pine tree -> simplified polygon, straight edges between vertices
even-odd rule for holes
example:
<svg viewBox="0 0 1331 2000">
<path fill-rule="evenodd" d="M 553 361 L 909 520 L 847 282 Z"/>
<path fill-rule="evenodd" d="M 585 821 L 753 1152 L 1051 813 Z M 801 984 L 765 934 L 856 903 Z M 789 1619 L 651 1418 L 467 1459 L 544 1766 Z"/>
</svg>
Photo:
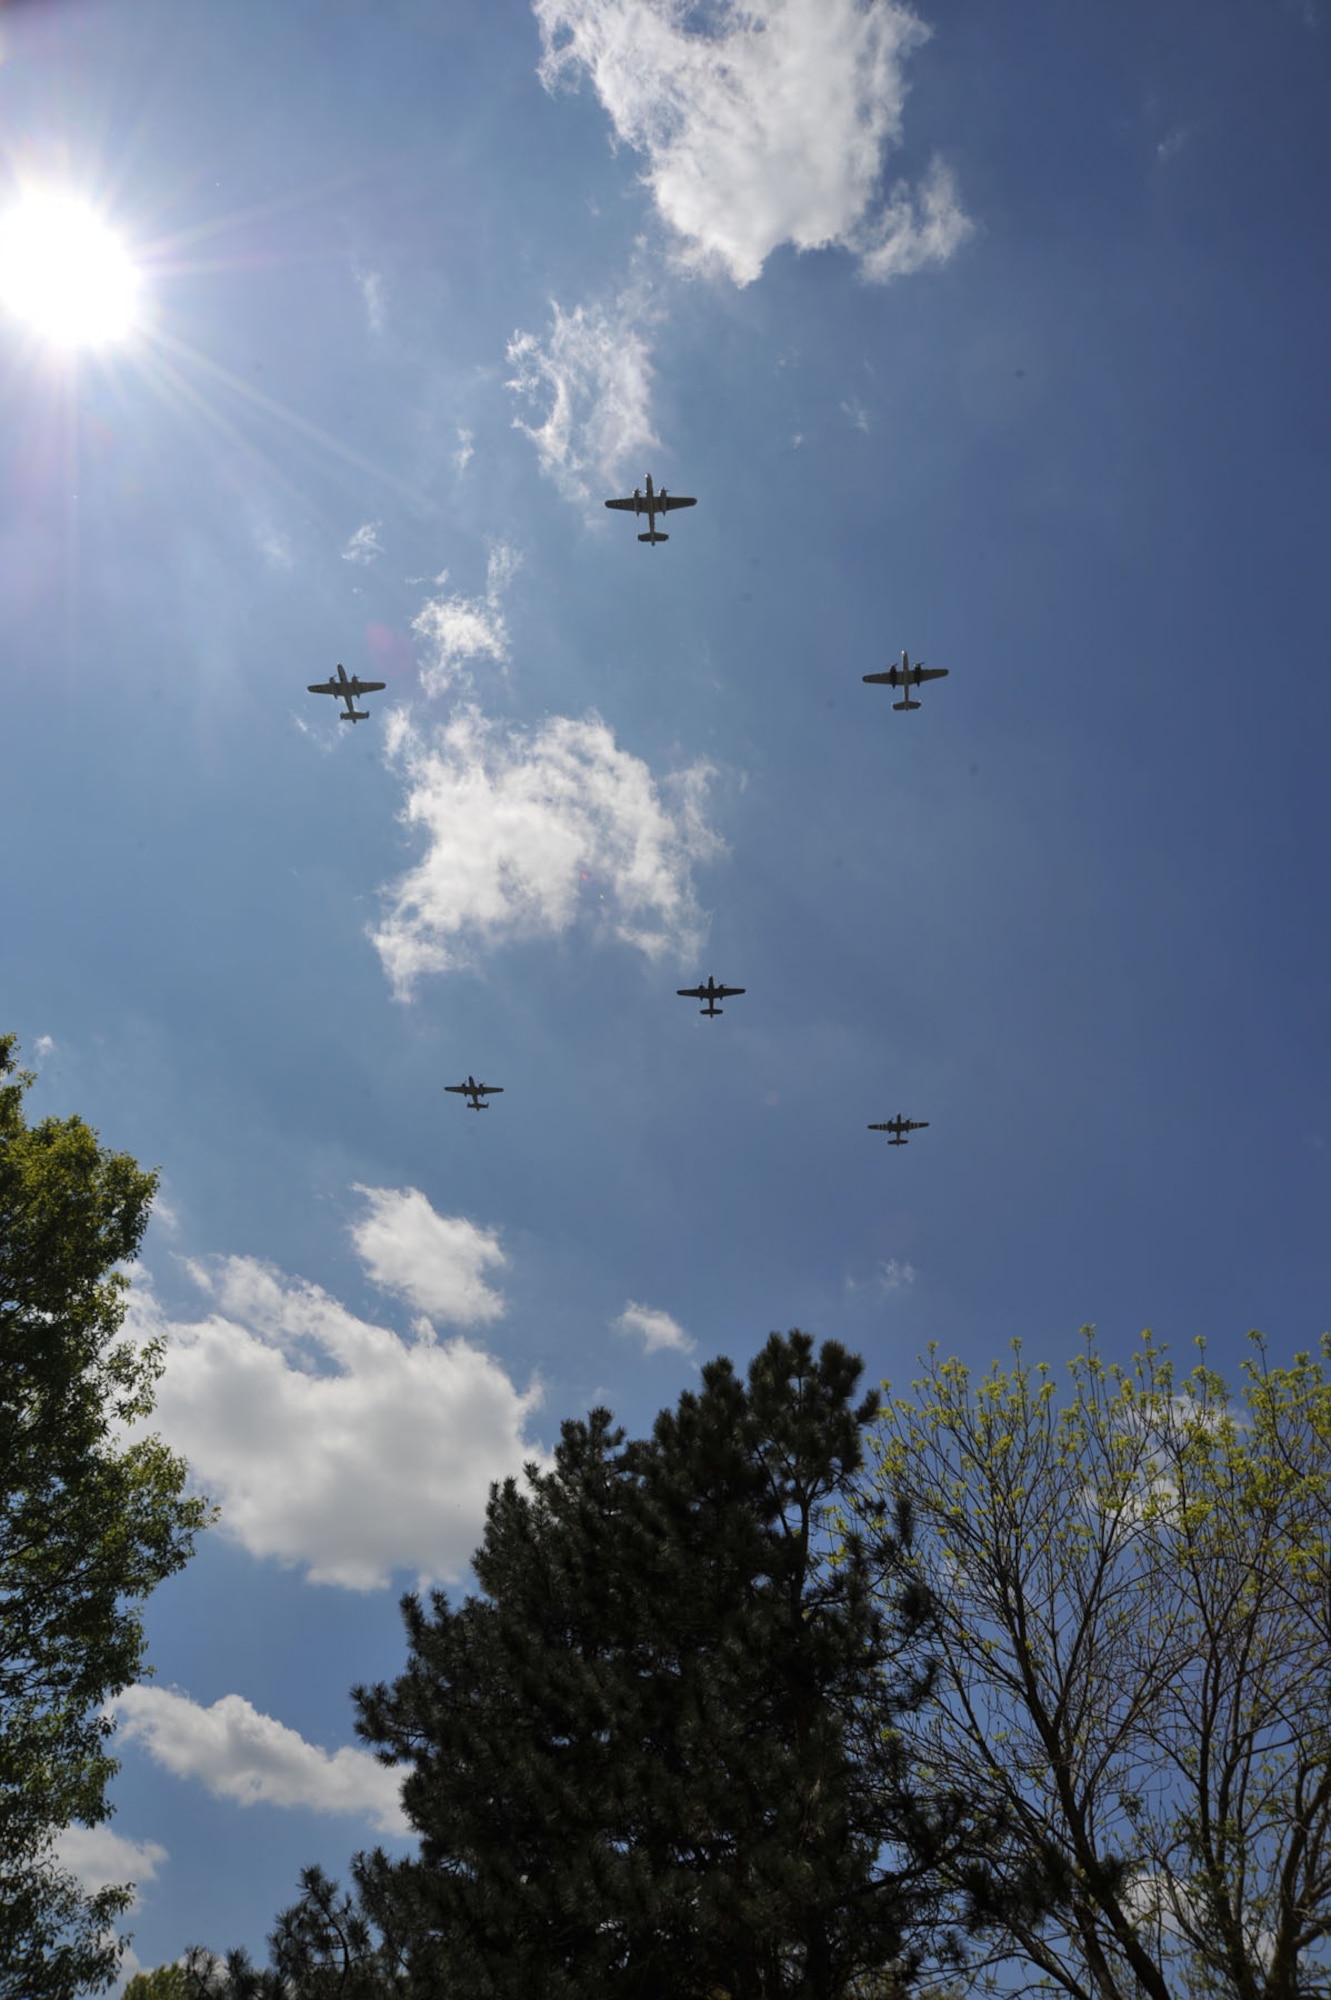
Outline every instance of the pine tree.
<svg viewBox="0 0 1331 2000">
<path fill-rule="evenodd" d="M 922 1906 L 884 1855 L 913 1811 L 889 1718 L 925 1692 L 892 1668 L 911 1607 L 885 1607 L 854 1537 L 837 1550 L 831 1515 L 860 1471 L 862 1434 L 877 1412 L 876 1394 L 852 1404 L 863 1365 L 838 1345 L 774 1334 L 742 1381 L 724 1358 L 703 1369 L 702 1388 L 659 1417 L 650 1439 L 627 1443 L 605 1409 L 564 1425 L 553 1468 L 493 1489 L 475 1572 L 484 1593 L 452 1609 L 443 1593 L 403 1599 L 410 1663 L 395 1684 L 355 1689 L 359 1732 L 388 1761 L 409 1764 L 403 1802 L 422 1839 L 419 1860 L 359 1857 L 355 1871 L 367 1915 L 405 1941 L 412 1991 L 473 2000 L 553 2000 L 592 1992 L 613 2000 L 838 2000 L 870 1979 L 908 1982 Z"/>
</svg>

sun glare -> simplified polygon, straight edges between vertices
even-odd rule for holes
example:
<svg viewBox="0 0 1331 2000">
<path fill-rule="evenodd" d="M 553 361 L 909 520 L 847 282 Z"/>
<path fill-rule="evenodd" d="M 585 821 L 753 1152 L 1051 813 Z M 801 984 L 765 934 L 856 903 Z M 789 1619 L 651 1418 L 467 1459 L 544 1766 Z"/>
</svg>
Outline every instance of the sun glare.
<svg viewBox="0 0 1331 2000">
<path fill-rule="evenodd" d="M 122 338 L 133 326 L 138 287 L 137 272 L 119 241 L 84 200 L 66 193 L 33 191 L 26 194 L 0 219 L 0 305 L 49 343 L 64 348 L 98 346 Z"/>
</svg>

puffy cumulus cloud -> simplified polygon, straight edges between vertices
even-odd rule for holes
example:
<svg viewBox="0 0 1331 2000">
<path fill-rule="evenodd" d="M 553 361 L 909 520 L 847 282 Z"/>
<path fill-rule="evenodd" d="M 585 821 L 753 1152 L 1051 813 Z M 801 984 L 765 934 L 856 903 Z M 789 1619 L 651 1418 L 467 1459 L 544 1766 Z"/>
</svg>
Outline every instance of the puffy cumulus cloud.
<svg viewBox="0 0 1331 2000">
<path fill-rule="evenodd" d="M 613 1323 L 615 1329 L 623 1334 L 640 1338 L 647 1354 L 662 1350 L 674 1350 L 687 1355 L 694 1350 L 696 1343 L 674 1319 L 665 1312 L 629 1300 L 624 1310 Z"/>
<path fill-rule="evenodd" d="M 702 924 L 692 883 L 692 866 L 720 852 L 721 842 L 705 823 L 704 809 L 713 767 L 701 762 L 658 782 L 645 762 L 622 749 L 601 717 L 549 717 L 533 731 L 498 725 L 468 705 L 428 736 L 420 735 L 400 712 L 391 717 L 385 741 L 407 780 L 403 822 L 424 832 L 424 859 L 386 892 L 390 913 L 373 936 L 398 998 L 409 998 L 420 976 L 464 966 L 480 951 L 512 940 L 559 935 L 582 919 L 655 959 L 672 950 L 689 959 L 701 943 Z"/>
<path fill-rule="evenodd" d="M 33 1045 L 35 1057 L 39 1060 L 44 1060 L 51 1056 L 56 1050 L 56 1044 L 53 1038 L 45 1033 L 37 1037 Z"/>
<path fill-rule="evenodd" d="M 427 600 L 411 628 L 433 653 L 422 665 L 420 679 L 425 694 L 434 696 L 458 687 L 471 687 L 468 662 L 489 657 L 502 667 L 508 660 L 508 631 L 502 612 L 502 596 L 521 564 L 521 555 L 505 543 L 492 548 L 488 559 L 486 589 L 482 599 L 454 593 Z M 434 580 L 438 586 L 448 583 L 446 570 Z"/>
<path fill-rule="evenodd" d="M 508 1262 L 495 1234 L 463 1218 L 438 1216 L 422 1192 L 358 1186 L 354 1190 L 366 1198 L 370 1212 L 349 1233 L 371 1280 L 382 1289 L 398 1293 L 427 1315 L 463 1324 L 495 1320 L 505 1311 L 504 1300 L 486 1285 L 484 1273 L 491 1267 L 502 1267 Z"/>
<path fill-rule="evenodd" d="M 366 565 L 376 560 L 383 553 L 378 531 L 382 525 L 380 521 L 365 522 L 352 534 L 342 552 L 342 559 L 358 565 Z"/>
<path fill-rule="evenodd" d="M 167 1850 L 151 1840 L 135 1841 L 114 1832 L 107 1824 L 91 1827 L 72 1825 L 61 1830 L 53 1844 L 53 1857 L 76 1879 L 87 1894 L 92 1895 L 107 1887 L 130 1884 L 137 1888 L 141 1884 L 155 1879 L 159 1867 L 169 1859 Z"/>
<path fill-rule="evenodd" d="M 646 181 L 661 214 L 682 240 L 685 262 L 723 270 L 741 287 L 757 279 L 770 252 L 787 242 L 802 250 L 841 246 L 861 255 L 866 277 L 882 280 L 949 256 L 968 228 L 949 182 L 935 174 L 920 196 L 918 215 L 905 193 L 894 193 L 885 214 L 876 211 L 884 150 L 900 140 L 906 60 L 930 32 L 900 0 L 714 0 L 705 7 L 682 0 L 532 0 L 545 47 L 540 75 L 548 88 L 588 73 L 618 137 L 646 157 Z"/>
<path fill-rule="evenodd" d="M 571 500 L 586 500 L 590 491 L 587 474 L 613 483 L 625 467 L 659 444 L 650 414 L 652 372 L 650 347 L 641 328 L 647 310 L 642 297 L 628 292 L 612 306 L 578 306 L 569 314 L 552 300 L 552 324 L 544 343 L 531 333 L 515 333 L 506 356 L 515 373 L 506 385 L 521 396 L 546 406 L 544 421 L 533 425 L 515 417 L 514 423 L 536 446 L 540 467 Z"/>
<path fill-rule="evenodd" d="M 208 1295 L 213 1309 L 199 1322 L 169 1320 L 142 1279 L 131 1292 L 130 1327 L 136 1340 L 165 1339 L 165 1364 L 152 1417 L 142 1423 L 184 1454 L 199 1485 L 221 1505 L 221 1528 L 255 1556 L 303 1567 L 309 1580 L 363 1591 L 387 1586 L 395 1568 L 415 1569 L 421 1584 L 460 1579 L 481 1534 L 489 1487 L 536 1455 L 524 1433 L 542 1394 L 538 1383 L 521 1393 L 494 1358 L 462 1337 L 441 1343 L 427 1319 L 418 1321 L 409 1340 L 357 1317 L 317 1285 L 296 1281 L 251 1258 L 231 1257 L 186 1267 Z M 371 1248 L 398 1289 L 426 1288 L 440 1317 L 450 1302 L 470 1316 L 493 1316 L 467 1226 L 431 1232 L 423 1199 L 405 1190 L 396 1209 L 417 1228 L 414 1245 L 400 1228 L 392 1245 L 392 1198 L 376 1220 L 372 1189 Z M 449 1247 L 461 1253 L 461 1268 L 450 1283 L 443 1268 Z"/>
<path fill-rule="evenodd" d="M 106 1705 L 123 1741 L 141 1744 L 156 1763 L 176 1776 L 198 1779 L 212 1795 L 249 1806 L 260 1802 L 330 1814 L 366 1815 L 381 1833 L 401 1836 L 411 1831 L 400 1801 L 401 1777 L 368 1752 L 349 1746 L 330 1753 L 305 1741 L 298 1732 L 259 1711 L 240 1695 L 228 1694 L 205 1709 L 181 1692 L 139 1683 L 126 1689 Z"/>
</svg>

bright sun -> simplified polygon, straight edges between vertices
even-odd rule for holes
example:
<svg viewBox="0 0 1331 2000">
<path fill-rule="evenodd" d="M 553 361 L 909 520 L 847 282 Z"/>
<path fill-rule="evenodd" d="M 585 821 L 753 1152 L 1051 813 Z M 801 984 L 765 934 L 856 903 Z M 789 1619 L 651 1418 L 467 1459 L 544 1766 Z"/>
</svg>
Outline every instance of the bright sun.
<svg viewBox="0 0 1331 2000">
<path fill-rule="evenodd" d="M 119 241 L 84 200 L 65 193 L 30 191 L 0 218 L 0 304 L 46 341 L 67 348 L 101 345 L 123 337 L 133 325 L 139 276 Z"/>
</svg>

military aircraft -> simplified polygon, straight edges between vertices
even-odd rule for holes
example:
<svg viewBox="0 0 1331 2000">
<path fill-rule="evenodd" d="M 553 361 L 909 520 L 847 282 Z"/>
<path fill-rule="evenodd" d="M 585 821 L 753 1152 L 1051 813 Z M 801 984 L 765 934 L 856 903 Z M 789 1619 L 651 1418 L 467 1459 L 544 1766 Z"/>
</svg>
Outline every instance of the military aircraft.
<svg viewBox="0 0 1331 2000">
<path fill-rule="evenodd" d="M 743 994 L 746 990 L 742 988 L 731 988 L 716 984 L 713 978 L 710 974 L 707 983 L 691 989 L 677 989 L 678 997 L 689 997 L 707 1001 L 707 1005 L 700 1009 L 700 1013 L 708 1015 L 718 1015 L 724 1011 L 715 1004 L 718 1000 Z"/>
<path fill-rule="evenodd" d="M 368 712 L 356 709 L 355 702 L 365 694 L 383 690 L 387 684 L 382 682 L 362 681 L 356 676 L 348 678 L 342 663 L 337 663 L 337 679 L 318 684 L 309 684 L 308 691 L 320 694 L 327 694 L 344 699 L 347 705 L 345 711 L 339 713 L 339 720 L 355 722 L 368 718 Z"/>
<path fill-rule="evenodd" d="M 867 683 L 885 684 L 906 690 L 903 699 L 893 704 L 893 709 L 904 710 L 918 709 L 922 704 L 917 700 L 911 701 L 908 690 L 924 681 L 948 676 L 949 669 L 928 669 L 918 662 L 912 667 L 907 650 L 903 649 L 900 667 L 895 664 L 886 671 L 863 675 L 862 679 Z"/>
<path fill-rule="evenodd" d="M 465 1082 L 457 1085 L 444 1086 L 445 1091 L 464 1095 L 469 1101 L 467 1107 L 478 1111 L 490 1107 L 482 1100 L 490 1095 L 503 1093 L 503 1086 L 490 1086 L 476 1081 L 470 1072 Z"/>
<path fill-rule="evenodd" d="M 659 492 L 654 491 L 651 475 L 647 474 L 645 483 L 645 494 L 637 488 L 630 498 L 608 498 L 604 504 L 611 509 L 632 511 L 636 514 L 647 513 L 649 521 L 649 531 L 638 535 L 639 542 L 653 544 L 669 540 L 668 534 L 655 530 L 655 513 L 697 505 L 695 498 L 669 495 L 663 487 Z"/>
<path fill-rule="evenodd" d="M 927 1129 L 928 1121 L 914 1121 L 904 1118 L 899 1114 L 892 1120 L 884 1123 L 870 1124 L 866 1129 L 888 1132 L 893 1134 L 888 1143 L 892 1145 L 903 1145 L 908 1143 L 906 1135 L 913 1130 Z"/>
</svg>

